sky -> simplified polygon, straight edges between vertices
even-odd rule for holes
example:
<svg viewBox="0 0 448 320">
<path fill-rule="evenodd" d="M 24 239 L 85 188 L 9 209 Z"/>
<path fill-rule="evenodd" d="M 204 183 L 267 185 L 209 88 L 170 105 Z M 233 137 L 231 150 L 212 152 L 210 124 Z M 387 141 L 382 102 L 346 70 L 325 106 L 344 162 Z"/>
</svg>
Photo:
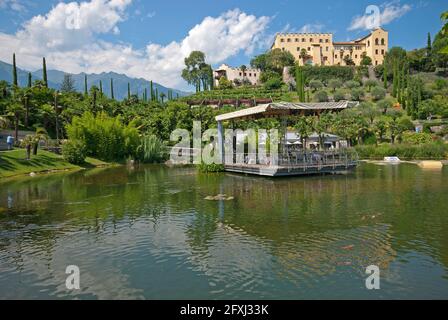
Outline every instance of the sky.
<svg viewBox="0 0 448 320">
<path fill-rule="evenodd" d="M 376 5 L 379 9 L 381 26 L 389 31 L 389 47 L 400 46 L 408 50 L 425 46 L 428 32 L 434 35 L 441 29 L 440 14 L 448 9 L 445 0 L 388 1 L 336 0 L 303 1 L 297 0 L 196 0 L 192 1 L 176 0 L 153 1 L 131 0 L 37 1 L 27 0 L 0 0 L 0 60 L 11 63 L 14 51 L 18 67 L 32 71 L 41 68 L 42 56 L 46 56 L 47 68 L 73 73 L 97 73 L 113 71 L 133 77 L 151 80 L 166 86 L 183 90 L 190 89 L 180 75 L 184 65 L 184 58 L 193 50 L 203 51 L 206 55 L 207 62 L 216 67 L 223 63 L 235 66 L 249 65 L 252 57 L 269 49 L 277 32 L 318 32 L 333 33 L 335 41 L 353 40 L 369 33 L 369 13 L 365 9 L 370 5 Z"/>
</svg>

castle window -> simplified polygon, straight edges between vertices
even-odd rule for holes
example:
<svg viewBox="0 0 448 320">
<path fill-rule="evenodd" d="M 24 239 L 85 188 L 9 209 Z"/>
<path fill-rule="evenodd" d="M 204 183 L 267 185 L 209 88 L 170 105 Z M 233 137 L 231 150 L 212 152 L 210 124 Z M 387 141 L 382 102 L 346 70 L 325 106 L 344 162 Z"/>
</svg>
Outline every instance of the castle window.
<svg viewBox="0 0 448 320">
<path fill-rule="evenodd" d="M 299 47 L 297 47 L 297 51 L 300 51 L 302 49 Z"/>
<path fill-rule="evenodd" d="M 367 44 L 368 47 L 370 47 L 370 41 L 368 41 Z"/>
<path fill-rule="evenodd" d="M 295 38 L 295 42 L 299 42 L 299 39 L 297 38 Z"/>
<path fill-rule="evenodd" d="M 281 37 L 280 42 L 284 42 L 284 39 L 282 38 Z"/>
<path fill-rule="evenodd" d="M 383 37 L 381 40 L 381 45 L 385 45 L 385 41 Z"/>
<path fill-rule="evenodd" d="M 254 73 L 254 77 L 258 76 L 256 74 L 256 73 Z"/>
<path fill-rule="evenodd" d="M 323 39 L 319 39 L 319 43 L 323 43 Z"/>
<path fill-rule="evenodd" d="M 310 42 L 312 43 L 313 42 L 313 38 L 310 38 Z"/>
<path fill-rule="evenodd" d="M 379 45 L 379 39 L 377 39 L 379 38 L 375 39 L 375 45 Z"/>
<path fill-rule="evenodd" d="M 325 43 L 329 43 L 329 39 L 325 39 Z"/>
<path fill-rule="evenodd" d="M 306 42 L 306 39 L 304 38 L 302 38 L 302 42 Z"/>
<path fill-rule="evenodd" d="M 328 52 L 329 51 L 329 47 L 326 47 L 326 51 Z"/>
<path fill-rule="evenodd" d="M 383 48 L 381 51 L 382 56 L 383 55 L 385 54 L 385 50 Z"/>
<path fill-rule="evenodd" d="M 311 51 L 311 48 L 309 47 L 306 49 L 309 51 Z"/>
<path fill-rule="evenodd" d="M 375 54 L 378 54 L 378 49 L 376 49 L 375 52 Z"/>
<path fill-rule="evenodd" d="M 358 58 L 358 55 L 356 53 L 355 58 Z"/>
<path fill-rule="evenodd" d="M 249 77 L 252 77 L 252 73 L 249 73 Z"/>
<path fill-rule="evenodd" d="M 239 76 L 242 76 L 242 73 L 240 71 Z"/>
<path fill-rule="evenodd" d="M 291 42 L 291 39 L 289 38 L 288 37 L 287 42 Z"/>
</svg>

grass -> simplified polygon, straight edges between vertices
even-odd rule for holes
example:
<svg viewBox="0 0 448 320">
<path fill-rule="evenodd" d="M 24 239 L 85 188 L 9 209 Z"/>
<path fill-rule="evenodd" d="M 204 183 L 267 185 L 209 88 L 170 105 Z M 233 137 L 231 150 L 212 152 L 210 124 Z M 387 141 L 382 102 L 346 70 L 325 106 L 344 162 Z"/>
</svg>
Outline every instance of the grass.
<svg viewBox="0 0 448 320">
<path fill-rule="evenodd" d="M 87 158 L 85 164 L 81 166 L 71 164 L 64 160 L 62 156 L 50 152 L 39 150 L 37 156 L 32 156 L 30 160 L 26 160 L 26 151 L 23 149 L 14 149 L 16 150 L 0 152 L 0 178 L 10 177 L 27 174 L 32 172 L 37 173 L 60 170 L 73 170 L 85 168 L 90 168 L 107 165 L 108 163 L 92 158 Z"/>
</svg>

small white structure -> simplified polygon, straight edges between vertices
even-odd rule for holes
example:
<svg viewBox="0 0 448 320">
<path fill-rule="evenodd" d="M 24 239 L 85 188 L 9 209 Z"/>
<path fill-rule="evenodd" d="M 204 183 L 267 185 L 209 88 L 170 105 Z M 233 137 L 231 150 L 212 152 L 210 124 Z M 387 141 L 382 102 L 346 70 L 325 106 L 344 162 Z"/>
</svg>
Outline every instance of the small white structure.
<svg viewBox="0 0 448 320">
<path fill-rule="evenodd" d="M 235 81 L 241 83 L 245 80 L 250 82 L 253 86 L 259 84 L 260 74 L 261 74 L 261 70 L 248 67 L 244 72 L 241 68 L 234 68 L 229 66 L 223 63 L 218 69 L 214 70 L 214 74 L 215 84 L 217 87 L 219 84 L 219 79 L 222 77 L 226 77 L 226 79 L 234 83 Z"/>
<path fill-rule="evenodd" d="M 394 156 L 390 156 L 392 157 L 384 157 L 384 161 L 390 163 L 400 163 L 401 161 L 398 157 Z"/>
</svg>

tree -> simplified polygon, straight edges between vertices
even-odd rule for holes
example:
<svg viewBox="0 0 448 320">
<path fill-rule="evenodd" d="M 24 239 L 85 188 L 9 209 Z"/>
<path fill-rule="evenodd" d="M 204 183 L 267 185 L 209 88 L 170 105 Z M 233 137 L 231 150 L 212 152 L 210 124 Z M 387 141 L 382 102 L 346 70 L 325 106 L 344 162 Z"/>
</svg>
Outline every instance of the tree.
<svg viewBox="0 0 448 320">
<path fill-rule="evenodd" d="M 368 80 L 363 84 L 367 87 L 368 91 L 369 92 L 370 92 L 372 87 L 378 86 L 378 82 L 377 81 L 373 79 L 370 79 Z"/>
<path fill-rule="evenodd" d="M 75 81 L 72 76 L 71 74 L 64 74 L 64 77 L 60 87 L 61 88 L 61 92 L 67 93 L 71 93 L 75 92 Z"/>
<path fill-rule="evenodd" d="M 13 57 L 13 86 L 17 87 L 18 85 L 17 69 L 16 64 L 16 57 L 14 52 Z"/>
<path fill-rule="evenodd" d="M 127 99 L 130 100 L 131 98 L 131 93 L 130 84 L 128 81 L 127 88 Z"/>
<path fill-rule="evenodd" d="M 313 127 L 313 119 L 309 117 L 305 116 L 301 116 L 298 120 L 294 127 L 297 133 L 300 137 L 301 142 L 304 149 L 306 149 L 306 144 L 309 137 L 313 132 L 314 128 Z"/>
<path fill-rule="evenodd" d="M 386 114 L 389 109 L 391 109 L 394 103 L 394 100 L 390 98 L 385 98 L 387 99 L 383 99 L 377 102 L 377 105 L 380 110 L 382 110 L 383 114 Z"/>
<path fill-rule="evenodd" d="M 309 87 L 314 91 L 312 92 L 316 92 L 319 89 L 323 88 L 323 83 L 319 80 L 310 80 L 309 85 Z"/>
<path fill-rule="evenodd" d="M 344 63 L 348 66 L 354 66 L 355 64 L 352 58 L 348 55 L 346 55 L 343 59 Z"/>
<path fill-rule="evenodd" d="M 31 88 L 32 86 L 32 76 L 31 72 L 28 72 L 28 88 Z"/>
<path fill-rule="evenodd" d="M 330 79 L 328 83 L 328 87 L 332 89 L 334 93 L 337 90 L 335 89 L 342 87 L 342 81 L 340 79 L 336 78 L 332 79 Z"/>
<path fill-rule="evenodd" d="M 361 56 L 361 60 L 360 64 L 363 66 L 368 66 L 372 65 L 372 60 L 369 56 L 368 57 L 366 52 L 363 52 Z"/>
<path fill-rule="evenodd" d="M 46 60 L 44 56 L 43 58 L 43 79 L 42 77 L 45 87 L 49 88 L 48 87 L 47 70 L 46 65 Z"/>
<path fill-rule="evenodd" d="M 84 95 L 87 96 L 88 96 L 88 87 L 87 76 L 85 73 L 84 80 Z"/>
<path fill-rule="evenodd" d="M 427 52 L 427 56 L 430 56 L 431 55 L 432 47 L 431 36 L 430 32 L 428 32 L 427 37 L 427 46 L 426 48 Z"/>
<path fill-rule="evenodd" d="M 386 95 L 386 91 L 385 89 L 378 86 L 376 86 L 372 88 L 371 93 L 373 100 L 376 101 L 383 99 Z"/>
<path fill-rule="evenodd" d="M 166 96 L 166 94 L 162 92 L 160 95 L 161 101 L 163 103 L 164 103 L 164 99 Z"/>
<path fill-rule="evenodd" d="M 304 82 L 305 82 L 303 70 L 301 66 L 296 65 L 296 87 L 300 102 L 304 102 L 305 100 Z"/>
<path fill-rule="evenodd" d="M 328 100 L 328 96 L 326 92 L 327 91 L 322 90 L 317 92 L 316 92 L 314 96 L 314 100 L 316 100 L 318 102 L 327 102 Z"/>
<path fill-rule="evenodd" d="M 361 88 L 353 88 L 351 91 L 351 96 L 352 100 L 356 101 L 360 101 L 361 100 L 364 98 L 364 90 Z"/>
<path fill-rule="evenodd" d="M 111 99 L 114 100 L 114 91 L 113 78 L 111 78 L 110 81 L 110 85 Z"/>
<path fill-rule="evenodd" d="M 224 76 L 222 76 L 219 80 L 219 88 L 222 89 L 231 89 L 233 87 L 231 82 Z"/>
<path fill-rule="evenodd" d="M 8 116 L 12 117 L 14 121 L 13 120 L 14 126 L 14 135 L 15 141 L 17 144 L 18 140 L 18 134 L 20 118 L 21 116 L 24 112 L 25 111 L 23 107 L 20 103 L 14 102 L 7 107 L 7 112 Z"/>
<path fill-rule="evenodd" d="M 195 86 L 197 92 L 201 92 L 201 83 L 204 90 L 208 89 L 207 88 L 206 81 L 213 81 L 213 79 L 209 79 L 210 77 L 210 71 L 211 67 L 205 63 L 205 54 L 200 51 L 192 51 L 188 57 L 184 59 L 185 67 L 182 72 L 182 78 L 189 84 Z"/>
<path fill-rule="evenodd" d="M 244 65 L 242 65 L 240 68 L 241 72 L 242 70 L 243 79 L 247 78 L 246 77 L 246 75 L 247 67 Z"/>
<path fill-rule="evenodd" d="M 345 100 L 345 94 L 343 90 L 338 90 L 333 94 L 333 98 L 335 102 L 338 102 L 342 100 Z"/>
<path fill-rule="evenodd" d="M 383 81 L 384 89 L 386 89 L 387 91 L 388 85 L 388 72 L 386 63 L 383 63 Z"/>
</svg>

